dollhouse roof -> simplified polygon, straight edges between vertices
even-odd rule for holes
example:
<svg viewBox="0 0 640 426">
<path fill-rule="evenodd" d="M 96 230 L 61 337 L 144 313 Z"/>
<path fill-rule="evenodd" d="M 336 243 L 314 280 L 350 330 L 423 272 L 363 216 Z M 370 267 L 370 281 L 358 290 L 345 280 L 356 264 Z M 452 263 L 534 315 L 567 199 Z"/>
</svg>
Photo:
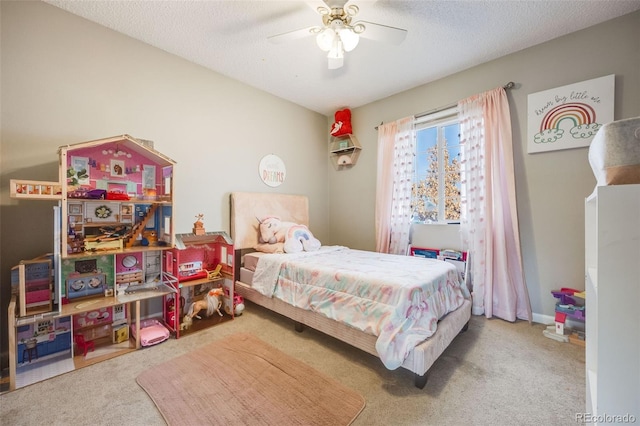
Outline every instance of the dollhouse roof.
<svg viewBox="0 0 640 426">
<path fill-rule="evenodd" d="M 153 142 L 135 138 L 129 135 L 125 134 L 124 135 L 116 136 L 79 143 L 64 145 L 59 147 L 60 153 L 72 150 L 97 147 L 104 145 L 111 145 L 128 152 L 135 152 L 148 158 L 154 159 L 156 163 L 162 166 L 176 165 L 175 161 L 163 154 L 153 148 Z"/>
<path fill-rule="evenodd" d="M 202 235 L 196 235 L 192 233 L 176 234 L 175 237 L 175 247 L 179 249 L 185 249 L 187 245 L 195 245 L 213 243 L 222 243 L 230 245 L 234 242 L 227 233 L 223 231 L 219 231 L 217 232 L 207 232 Z"/>
</svg>

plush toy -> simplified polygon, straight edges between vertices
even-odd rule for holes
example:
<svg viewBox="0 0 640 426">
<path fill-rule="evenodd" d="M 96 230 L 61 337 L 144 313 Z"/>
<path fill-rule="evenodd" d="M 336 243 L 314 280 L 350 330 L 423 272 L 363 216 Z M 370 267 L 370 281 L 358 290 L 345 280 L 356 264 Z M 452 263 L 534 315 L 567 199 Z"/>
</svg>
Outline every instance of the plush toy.
<svg viewBox="0 0 640 426">
<path fill-rule="evenodd" d="M 259 232 L 260 242 L 269 244 L 284 243 L 284 253 L 295 253 L 303 251 L 315 251 L 319 249 L 321 245 L 320 241 L 316 239 L 306 226 L 290 222 L 283 222 L 277 217 L 270 216 L 259 220 Z"/>
<path fill-rule="evenodd" d="M 330 133 L 334 137 L 346 135 L 352 133 L 351 117 L 351 113 L 350 109 L 344 109 L 336 112 L 335 115 L 335 121 L 332 126 Z"/>
</svg>

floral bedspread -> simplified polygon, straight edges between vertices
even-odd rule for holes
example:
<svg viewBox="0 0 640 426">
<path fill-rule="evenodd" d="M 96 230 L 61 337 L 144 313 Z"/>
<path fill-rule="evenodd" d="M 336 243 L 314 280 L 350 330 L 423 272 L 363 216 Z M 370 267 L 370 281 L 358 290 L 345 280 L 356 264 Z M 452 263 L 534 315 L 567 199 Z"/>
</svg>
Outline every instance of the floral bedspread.
<svg viewBox="0 0 640 426">
<path fill-rule="evenodd" d="M 435 333 L 439 319 L 461 306 L 470 295 L 454 265 L 437 260 L 408 256 L 392 255 L 351 249 L 339 246 L 324 246 L 319 251 L 290 254 L 272 254 L 260 256 L 251 286 L 266 296 L 279 298 L 297 307 L 321 313 L 327 317 L 347 324 L 377 337 L 376 350 L 386 368 L 392 370 L 401 366 L 407 356 L 414 347 Z"/>
</svg>

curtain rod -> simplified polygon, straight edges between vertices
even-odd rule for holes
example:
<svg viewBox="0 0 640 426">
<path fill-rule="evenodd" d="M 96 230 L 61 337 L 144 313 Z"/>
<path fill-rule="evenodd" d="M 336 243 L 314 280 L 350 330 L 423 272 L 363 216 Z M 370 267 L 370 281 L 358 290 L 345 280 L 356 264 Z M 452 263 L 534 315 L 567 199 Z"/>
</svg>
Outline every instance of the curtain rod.
<svg viewBox="0 0 640 426">
<path fill-rule="evenodd" d="M 414 115 L 414 118 L 420 118 L 428 115 L 433 114 L 449 109 L 456 107 L 458 103 L 457 102 L 455 103 L 439 107 L 429 111 L 427 111 L 417 114 Z M 504 85 L 503 87 L 506 91 L 515 87 L 515 83 L 511 81 Z M 378 127 L 377 125 L 374 130 L 378 130 L 379 125 Z M 382 122 L 379 124 L 381 125 L 384 123 Z"/>
</svg>

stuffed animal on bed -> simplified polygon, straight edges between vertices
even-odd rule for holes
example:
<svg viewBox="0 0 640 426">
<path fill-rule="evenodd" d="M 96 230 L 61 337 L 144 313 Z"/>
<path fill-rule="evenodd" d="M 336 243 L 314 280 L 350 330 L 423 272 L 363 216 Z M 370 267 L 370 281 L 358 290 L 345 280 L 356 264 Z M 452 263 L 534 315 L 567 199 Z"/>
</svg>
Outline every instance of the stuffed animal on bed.
<svg viewBox="0 0 640 426">
<path fill-rule="evenodd" d="M 315 251 L 320 248 L 321 242 L 315 238 L 309 229 L 303 225 L 290 222 L 281 221 L 279 217 L 270 216 L 259 220 L 259 239 L 261 243 L 273 244 L 284 243 L 284 253 L 295 253 L 303 251 Z"/>
</svg>

